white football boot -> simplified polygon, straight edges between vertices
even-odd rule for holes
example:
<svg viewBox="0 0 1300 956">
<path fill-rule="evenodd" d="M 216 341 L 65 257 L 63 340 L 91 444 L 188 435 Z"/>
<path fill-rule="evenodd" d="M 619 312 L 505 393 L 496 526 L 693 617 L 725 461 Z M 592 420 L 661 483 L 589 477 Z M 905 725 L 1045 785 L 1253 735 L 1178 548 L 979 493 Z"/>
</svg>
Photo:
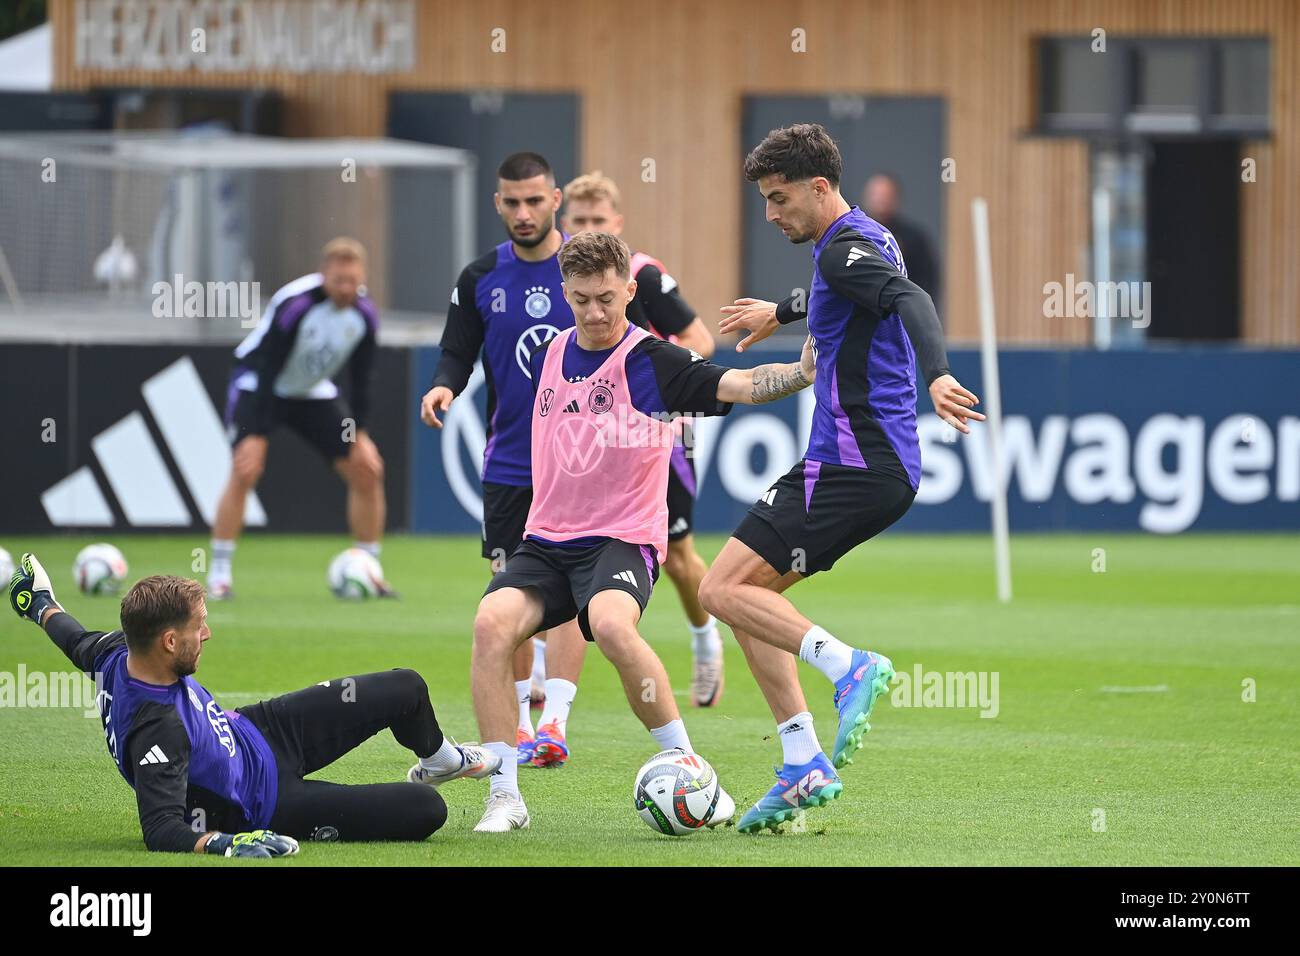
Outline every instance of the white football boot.
<svg viewBox="0 0 1300 956">
<path fill-rule="evenodd" d="M 488 796 L 484 815 L 473 832 L 499 833 L 528 828 L 530 824 L 530 817 L 521 796 L 501 791 Z"/>
<path fill-rule="evenodd" d="M 697 656 L 694 660 L 692 680 L 690 689 L 692 704 L 697 707 L 711 707 L 716 705 L 722 696 L 724 682 L 722 653 L 718 653 L 715 657 L 704 661 Z"/>
<path fill-rule="evenodd" d="M 731 821 L 735 815 L 736 807 L 734 800 L 719 784 L 718 797 L 714 812 L 706 825 L 710 828 L 718 827 Z"/>
<path fill-rule="evenodd" d="M 460 767 L 452 771 L 437 772 L 425 769 L 418 763 L 408 771 L 407 778 L 409 782 L 426 784 L 435 787 L 455 779 L 466 777 L 476 779 L 481 779 L 494 773 L 501 767 L 501 757 L 471 744 L 455 744 L 455 748 L 461 753 L 462 762 Z"/>
</svg>

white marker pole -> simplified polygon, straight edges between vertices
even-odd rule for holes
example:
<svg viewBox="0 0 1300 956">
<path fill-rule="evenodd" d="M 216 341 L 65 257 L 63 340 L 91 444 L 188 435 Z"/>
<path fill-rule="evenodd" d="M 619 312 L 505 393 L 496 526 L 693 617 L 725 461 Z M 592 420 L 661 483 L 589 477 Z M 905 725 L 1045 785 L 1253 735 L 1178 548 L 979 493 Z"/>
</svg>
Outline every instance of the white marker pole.
<svg viewBox="0 0 1300 956">
<path fill-rule="evenodd" d="M 987 419 L 985 424 L 989 438 L 992 495 L 991 502 L 998 598 L 1003 603 L 1010 601 L 1012 596 L 1007 498 L 1007 475 L 1005 471 L 1000 389 L 998 370 L 987 204 L 983 197 L 972 200 L 972 209 L 981 336 L 982 402 Z"/>
</svg>

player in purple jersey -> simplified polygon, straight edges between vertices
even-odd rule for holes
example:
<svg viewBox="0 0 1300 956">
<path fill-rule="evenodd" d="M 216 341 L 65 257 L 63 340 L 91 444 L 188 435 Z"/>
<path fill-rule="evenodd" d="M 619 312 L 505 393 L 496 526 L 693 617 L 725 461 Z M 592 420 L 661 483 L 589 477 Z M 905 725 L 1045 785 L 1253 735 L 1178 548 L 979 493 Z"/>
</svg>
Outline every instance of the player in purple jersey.
<svg viewBox="0 0 1300 956">
<path fill-rule="evenodd" d="M 234 710 L 224 710 L 194 677 L 210 632 L 202 584 L 175 576 L 151 576 L 138 581 L 121 601 L 121 631 L 88 631 L 56 602 L 48 575 L 34 555 L 27 553 L 8 585 L 14 612 L 40 626 L 71 662 L 96 681 L 96 702 L 110 755 L 135 793 L 144 841 L 149 850 L 260 858 L 296 854 L 299 840 L 335 841 L 424 840 L 446 822 L 446 806 L 435 786 L 459 777 L 486 777 L 500 767 L 500 760 L 476 747 L 454 745 L 439 729 L 424 681 L 414 670 L 394 670 L 327 681 L 307 689 Z M 419 758 L 403 783 L 342 785 L 304 777 L 326 767 L 386 727 Z"/>
<path fill-rule="evenodd" d="M 370 403 L 370 385 L 378 323 L 377 307 L 365 293 L 365 250 L 357 241 L 341 236 L 324 246 L 321 271 L 292 281 L 274 294 L 258 325 L 235 350 L 236 364 L 230 380 L 225 421 L 233 449 L 231 471 L 214 517 L 208 599 L 221 600 L 232 596 L 232 555 L 244 523 L 245 505 L 265 469 L 270 433 L 284 425 L 311 444 L 348 484 L 347 516 L 357 547 L 379 557 L 386 513 L 383 460 L 366 427 Z M 347 366 L 351 376 L 351 407 L 343 401 L 333 378 Z M 380 593 L 392 595 L 385 584 Z"/>
<path fill-rule="evenodd" d="M 719 332 L 749 331 L 738 351 L 771 334 L 779 324 L 806 317 L 816 352 L 815 407 L 809 444 L 803 459 L 754 504 L 714 562 L 701 587 L 700 599 L 715 616 L 731 625 L 777 722 L 785 761 L 774 786 L 742 819 L 738 828 L 747 833 L 777 826 L 804 807 L 819 806 L 838 796 L 843 787 L 836 772 L 861 745 L 874 700 L 886 690 L 894 671 L 887 657 L 846 644 L 802 615 L 782 592 L 805 577 L 831 567 L 838 558 L 897 521 L 913 503 L 920 479 L 920 453 L 915 421 L 917 364 L 940 417 L 963 433 L 985 417 L 972 409 L 979 401 L 949 373 L 940 323 L 930 296 L 908 279 L 902 255 L 890 232 L 844 200 L 839 189 L 842 165 L 838 148 L 821 125 L 801 124 L 771 132 L 745 159 L 745 179 L 756 183 L 766 202 L 767 216 L 792 243 L 813 242 L 813 279 L 804 310 L 795 296 L 779 304 L 746 298 L 725 309 Z M 821 750 L 797 676 L 796 657 L 820 670 L 834 684 L 839 723 L 831 760 Z"/>
<path fill-rule="evenodd" d="M 502 571 L 507 557 L 519 546 L 532 497 L 530 419 L 534 393 L 528 360 L 534 348 L 575 323 L 572 312 L 564 299 L 557 254 L 565 238 L 554 222 L 563 197 L 548 161 L 537 153 L 523 152 L 509 156 L 500 164 L 494 203 L 509 238 L 463 269 L 453 290 L 441 343 L 442 352 L 430 388 L 421 401 L 421 420 L 430 427 L 442 428 L 440 416 L 468 385 L 475 363 L 481 358 L 487 393 L 488 422 L 482 476 L 483 499 L 482 556 L 490 560 L 493 575 Z M 516 734 L 520 764 L 532 762 L 534 731 L 530 713 L 535 657 L 534 640 L 519 646 L 514 658 L 514 678 L 520 707 Z M 583 641 L 573 621 L 559 626 L 572 630 L 573 641 Z"/>
</svg>

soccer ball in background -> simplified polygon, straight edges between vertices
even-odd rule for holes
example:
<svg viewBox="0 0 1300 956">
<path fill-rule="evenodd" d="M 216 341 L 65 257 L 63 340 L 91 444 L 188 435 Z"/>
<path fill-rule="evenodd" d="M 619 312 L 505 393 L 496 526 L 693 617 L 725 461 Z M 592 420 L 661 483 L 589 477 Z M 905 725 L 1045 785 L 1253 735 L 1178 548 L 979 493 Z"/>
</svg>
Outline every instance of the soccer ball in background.
<svg viewBox="0 0 1300 956">
<path fill-rule="evenodd" d="M 121 552 L 111 544 L 97 543 L 83 548 L 75 558 L 73 570 L 74 579 L 82 592 L 89 595 L 115 594 L 121 590 L 129 571 L 127 562 Z"/>
<path fill-rule="evenodd" d="M 642 820 L 655 831 L 669 835 L 685 835 L 705 827 L 711 819 L 716 809 L 720 791 L 717 776 L 712 767 L 702 757 L 679 750 L 668 750 L 654 755 L 637 772 L 634 787 L 634 807 Z"/>
<path fill-rule="evenodd" d="M 379 597 L 384 589 L 384 577 L 381 565 L 374 556 L 359 548 L 349 548 L 335 557 L 330 564 L 327 573 L 327 581 L 331 592 L 337 597 L 350 600 L 358 600 Z"/>
<path fill-rule="evenodd" d="M 12 557 L 8 551 L 0 546 L 0 583 L 7 587 L 10 579 L 15 571 L 15 563 Z"/>
</svg>

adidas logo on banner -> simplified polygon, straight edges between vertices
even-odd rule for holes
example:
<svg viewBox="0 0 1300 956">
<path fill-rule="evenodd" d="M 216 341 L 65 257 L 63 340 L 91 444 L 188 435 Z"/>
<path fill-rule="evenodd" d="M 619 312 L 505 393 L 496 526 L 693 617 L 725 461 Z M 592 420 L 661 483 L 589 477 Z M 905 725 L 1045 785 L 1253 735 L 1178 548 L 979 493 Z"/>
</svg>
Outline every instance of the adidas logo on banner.
<svg viewBox="0 0 1300 956">
<path fill-rule="evenodd" d="M 575 399 L 563 408 L 563 412 L 568 413 L 578 413 L 580 410 L 579 402 Z"/>
<path fill-rule="evenodd" d="M 231 463 L 231 451 L 222 422 L 190 358 L 185 356 L 146 380 L 141 387 L 146 406 L 205 524 L 212 525 Z M 194 521 L 191 509 L 176 484 L 142 413 L 135 410 L 93 438 L 90 446 L 130 526 L 161 527 L 190 526 Z M 113 513 L 91 467 L 84 465 L 43 492 L 39 498 L 53 526 L 110 527 L 115 524 Z M 265 526 L 267 517 L 255 493 L 248 494 L 247 524 Z"/>
<path fill-rule="evenodd" d="M 762 502 L 770 506 L 774 504 L 774 500 L 776 493 L 776 488 L 771 488 L 760 499 Z"/>
<path fill-rule="evenodd" d="M 631 570 L 626 570 L 612 575 L 613 578 L 636 586 L 637 582 L 635 576 Z"/>
<path fill-rule="evenodd" d="M 154 745 L 139 762 L 141 766 L 149 764 L 159 764 L 168 763 L 169 761 L 158 745 Z"/>
<path fill-rule="evenodd" d="M 850 248 L 846 262 L 846 267 L 850 266 L 861 258 L 870 257 L 870 252 L 855 245 Z"/>
</svg>

